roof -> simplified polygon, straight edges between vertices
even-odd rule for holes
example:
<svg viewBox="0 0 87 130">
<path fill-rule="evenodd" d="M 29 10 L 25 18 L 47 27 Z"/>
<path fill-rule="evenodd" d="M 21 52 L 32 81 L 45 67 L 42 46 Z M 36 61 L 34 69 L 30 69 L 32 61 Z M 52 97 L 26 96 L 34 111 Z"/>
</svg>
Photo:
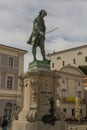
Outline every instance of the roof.
<svg viewBox="0 0 87 130">
<path fill-rule="evenodd" d="M 0 43 L 0 47 L 11 49 L 15 50 L 16 51 L 22 51 L 24 54 L 27 53 L 27 50 L 25 50 L 13 47 L 1 44 Z"/>
<path fill-rule="evenodd" d="M 67 51 L 72 51 L 84 48 L 87 48 L 87 45 L 82 45 L 84 46 L 79 46 L 77 47 L 64 50 L 51 53 L 48 54 L 48 56 L 56 55 L 62 53 L 69 52 Z"/>
</svg>

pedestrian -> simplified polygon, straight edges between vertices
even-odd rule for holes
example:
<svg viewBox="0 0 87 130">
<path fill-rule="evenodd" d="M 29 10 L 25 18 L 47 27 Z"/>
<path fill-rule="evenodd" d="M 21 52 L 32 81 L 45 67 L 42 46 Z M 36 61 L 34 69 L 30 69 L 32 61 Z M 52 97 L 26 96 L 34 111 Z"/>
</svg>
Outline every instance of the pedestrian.
<svg viewBox="0 0 87 130">
<path fill-rule="evenodd" d="M 1 124 L 2 130 L 7 130 L 8 123 L 8 119 L 7 121 L 6 116 L 4 116 Z"/>
</svg>

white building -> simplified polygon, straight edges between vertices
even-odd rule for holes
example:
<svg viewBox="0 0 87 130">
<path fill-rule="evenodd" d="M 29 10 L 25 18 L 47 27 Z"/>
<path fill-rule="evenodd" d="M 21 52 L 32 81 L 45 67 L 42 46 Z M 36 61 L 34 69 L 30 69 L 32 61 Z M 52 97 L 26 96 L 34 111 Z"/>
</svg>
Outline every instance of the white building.
<svg viewBox="0 0 87 130">
<path fill-rule="evenodd" d="M 62 107 L 63 111 L 67 112 L 70 116 L 74 116 L 75 114 L 75 99 L 76 97 L 80 97 L 82 98 L 82 102 L 81 106 L 82 110 L 81 109 L 82 116 L 86 116 L 86 111 L 87 111 L 85 107 L 86 106 L 85 104 L 85 100 L 83 99 L 87 99 L 85 94 L 84 91 L 84 77 L 85 75 L 77 68 L 80 66 L 87 66 L 87 45 L 82 45 L 84 46 L 81 46 L 69 49 L 56 52 L 54 52 L 50 54 L 48 54 L 48 58 L 51 62 L 50 66 L 51 68 L 51 70 L 57 70 L 59 71 L 61 76 L 60 81 L 60 86 L 58 91 L 60 96 L 58 97 L 64 98 L 60 101 L 62 101 Z M 85 85 L 86 87 L 87 80 L 85 80 Z M 79 73 L 79 77 L 78 75 Z M 71 99 L 71 103 L 70 101 Z"/>
<path fill-rule="evenodd" d="M 51 67 L 51 70 L 58 70 L 62 67 L 67 65 L 71 65 L 77 67 L 80 65 L 81 66 L 87 66 L 87 45 L 83 45 L 85 46 L 81 46 L 69 49 L 56 52 L 54 52 L 50 54 L 48 54 L 48 59 L 51 60 L 51 65 L 50 63 Z"/>
<path fill-rule="evenodd" d="M 87 116 L 86 115 L 86 108 L 85 99 L 84 84 L 83 85 L 84 77 L 84 73 L 78 68 L 68 65 L 69 66 L 66 66 L 62 68 L 58 71 L 58 75 L 59 74 L 61 78 L 59 80 L 59 86 L 57 88 L 57 93 L 60 101 L 60 105 L 63 112 L 64 111 L 66 113 L 67 117 L 75 117 L 75 100 L 77 96 L 79 98 L 81 102 L 80 101 L 81 113 L 81 117 Z"/>
<path fill-rule="evenodd" d="M 20 88 L 18 76 L 20 76 L 24 71 L 24 54 L 28 52 L 25 50 L 20 49 L 0 44 L 0 116 L 6 115 L 6 116 L 10 118 L 12 112 L 16 110 L 20 105 L 21 92 L 21 88 Z"/>
</svg>

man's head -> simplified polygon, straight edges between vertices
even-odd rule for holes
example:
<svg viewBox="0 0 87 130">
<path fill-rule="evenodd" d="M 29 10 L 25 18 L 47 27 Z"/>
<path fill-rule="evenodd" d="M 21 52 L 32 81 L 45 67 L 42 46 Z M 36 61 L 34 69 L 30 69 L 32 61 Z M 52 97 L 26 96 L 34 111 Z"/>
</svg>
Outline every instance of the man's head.
<svg viewBox="0 0 87 130">
<path fill-rule="evenodd" d="M 4 114 L 3 118 L 5 119 L 6 117 Z"/>
<path fill-rule="evenodd" d="M 41 17 L 47 16 L 47 12 L 45 10 L 41 10 L 39 13 L 39 15 L 43 16 Z"/>
</svg>

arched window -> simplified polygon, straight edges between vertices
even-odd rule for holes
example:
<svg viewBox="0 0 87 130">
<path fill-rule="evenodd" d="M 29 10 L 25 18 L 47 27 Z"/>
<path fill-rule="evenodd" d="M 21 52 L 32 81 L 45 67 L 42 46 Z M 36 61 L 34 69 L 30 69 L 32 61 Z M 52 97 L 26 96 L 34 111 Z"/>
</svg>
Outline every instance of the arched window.
<svg viewBox="0 0 87 130">
<path fill-rule="evenodd" d="M 66 89 L 62 89 L 61 92 L 61 96 L 62 98 L 66 98 Z"/>
<path fill-rule="evenodd" d="M 9 120 L 11 118 L 12 110 L 12 104 L 10 103 L 6 103 L 5 105 L 4 112 L 4 116 L 5 114 L 8 118 Z"/>
</svg>

